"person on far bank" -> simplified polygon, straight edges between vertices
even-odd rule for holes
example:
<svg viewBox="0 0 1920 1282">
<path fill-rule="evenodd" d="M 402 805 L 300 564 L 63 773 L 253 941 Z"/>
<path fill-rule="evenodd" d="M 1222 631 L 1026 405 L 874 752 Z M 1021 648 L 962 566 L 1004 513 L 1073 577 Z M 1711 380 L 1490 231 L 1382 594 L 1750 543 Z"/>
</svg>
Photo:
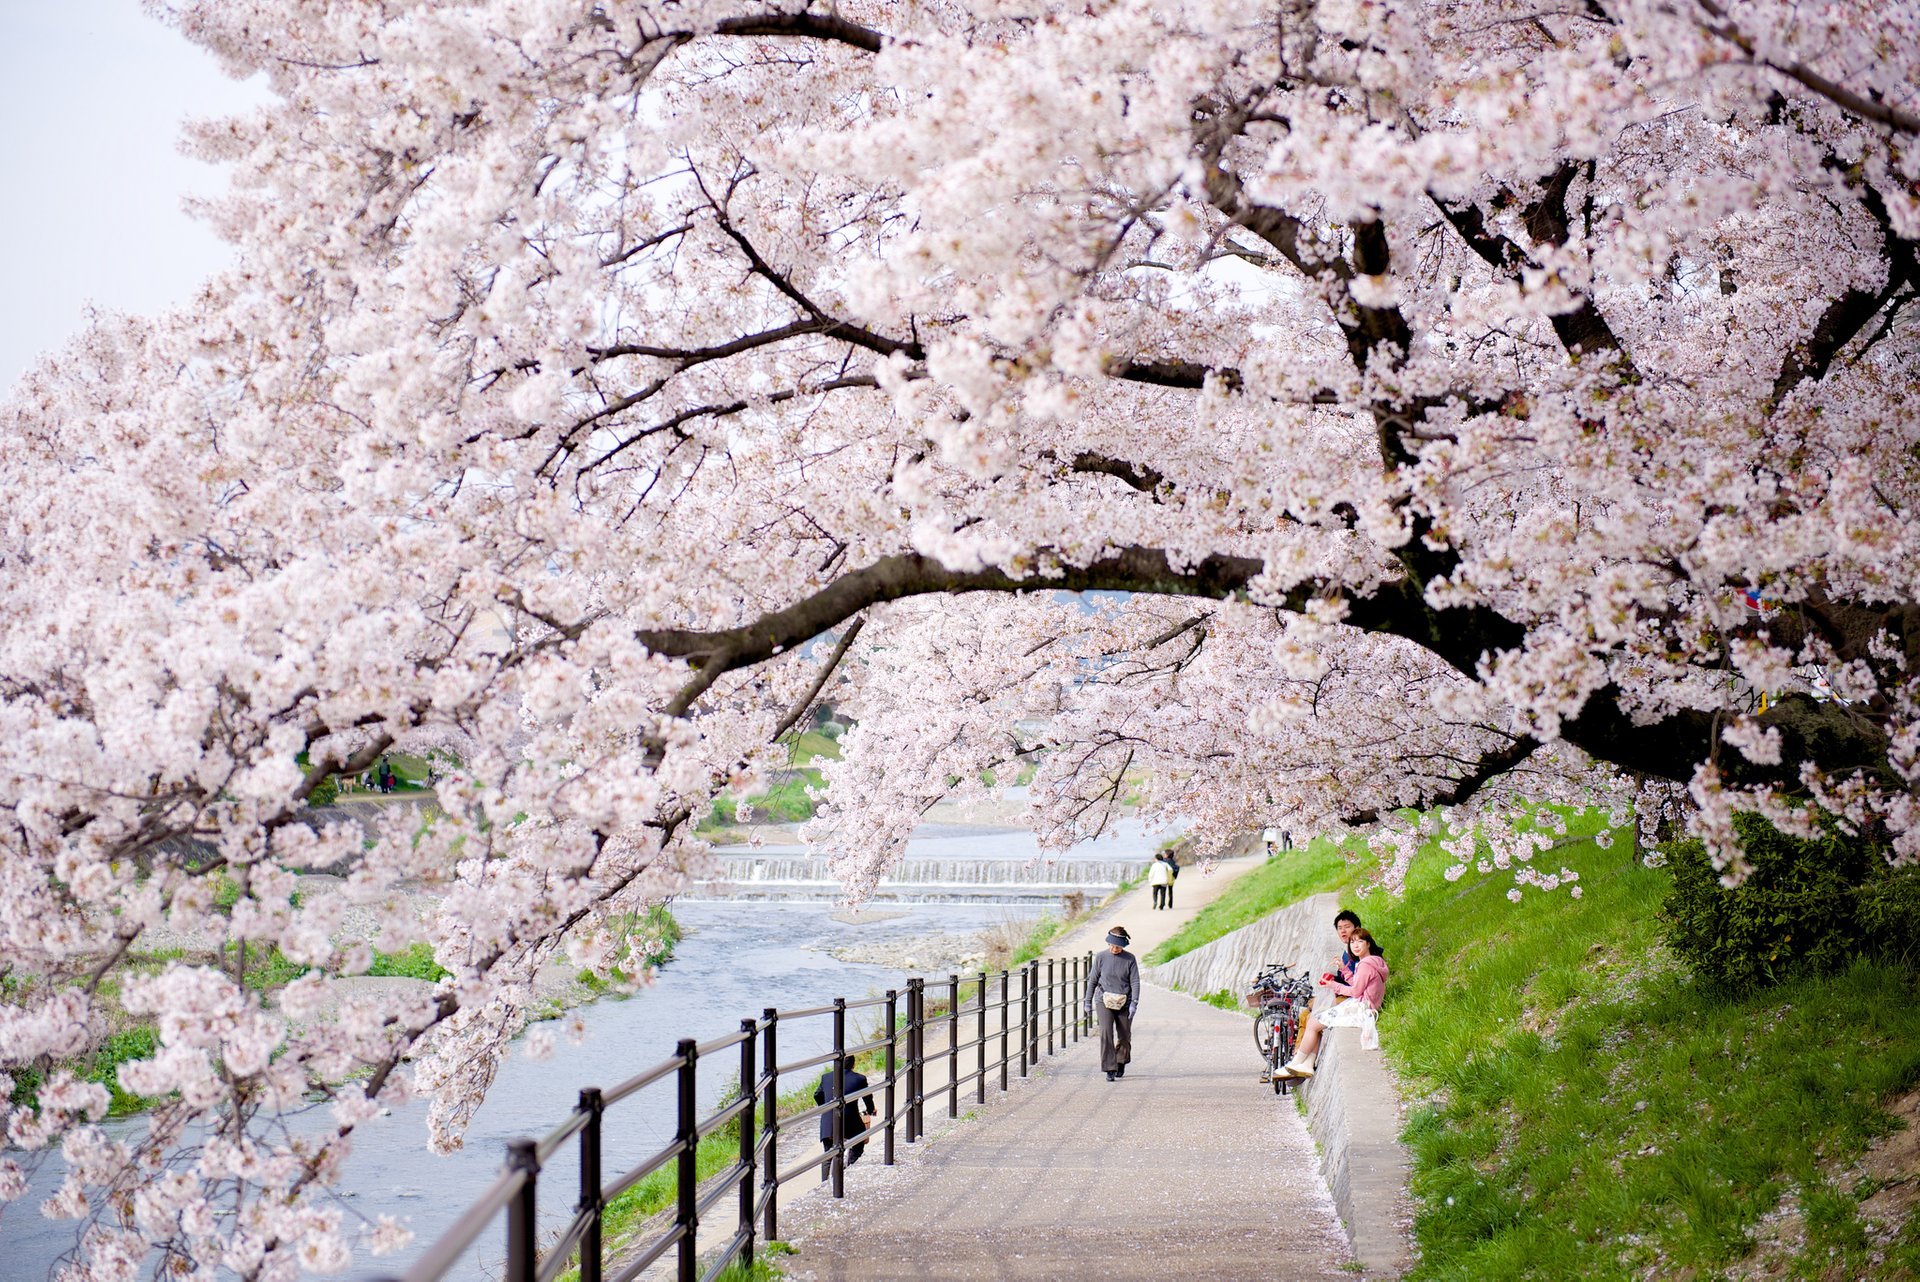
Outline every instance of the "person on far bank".
<svg viewBox="0 0 1920 1282">
<path fill-rule="evenodd" d="M 1354 999 L 1339 1003 L 1311 1016 L 1292 1059 L 1278 1071 L 1279 1075 L 1309 1079 L 1315 1072 L 1315 1059 L 1325 1028 L 1356 1027 L 1361 1030 L 1361 1044 L 1364 1049 L 1377 1049 L 1379 1044 L 1375 1017 L 1382 1003 L 1388 971 L 1384 958 L 1377 953 L 1373 936 L 1363 928 L 1354 928 L 1347 944 L 1355 958 L 1352 983 L 1343 982 L 1331 972 L 1322 976 L 1319 983 L 1332 986 L 1334 993 Z"/>
<path fill-rule="evenodd" d="M 1149 866 L 1148 881 L 1152 891 L 1153 909 L 1172 909 L 1174 883 L 1179 873 L 1179 866 L 1169 851 L 1161 851 Z"/>
<path fill-rule="evenodd" d="M 875 1113 L 875 1105 L 871 1096 L 864 1096 L 840 1109 L 843 1141 L 847 1141 L 845 1163 L 850 1166 L 859 1160 L 866 1148 L 865 1139 L 852 1143 L 852 1137 L 859 1135 L 870 1125 Z M 814 1093 L 815 1104 L 825 1104 L 830 1098 L 843 1100 L 857 1096 L 869 1086 L 868 1079 L 852 1067 L 850 1059 L 842 1076 L 839 1089 L 834 1089 L 834 1073 L 830 1066 L 823 1075 Z M 830 1158 L 833 1148 L 833 1111 L 820 1114 L 819 1130 L 822 1147 Z M 827 1180 L 830 1170 L 830 1161 L 821 1164 L 821 1179 Z M 866 1121 L 862 1120 L 863 1108 Z"/>
<path fill-rule="evenodd" d="M 1101 1049 L 1101 1065 L 1109 1082 L 1123 1076 L 1131 1055 L 1131 1030 L 1142 992 L 1137 958 L 1126 950 L 1131 938 L 1124 927 L 1114 926 L 1106 936 L 1107 952 L 1096 955 L 1089 974 L 1085 1003 L 1087 1011 L 1096 1017 Z"/>
</svg>

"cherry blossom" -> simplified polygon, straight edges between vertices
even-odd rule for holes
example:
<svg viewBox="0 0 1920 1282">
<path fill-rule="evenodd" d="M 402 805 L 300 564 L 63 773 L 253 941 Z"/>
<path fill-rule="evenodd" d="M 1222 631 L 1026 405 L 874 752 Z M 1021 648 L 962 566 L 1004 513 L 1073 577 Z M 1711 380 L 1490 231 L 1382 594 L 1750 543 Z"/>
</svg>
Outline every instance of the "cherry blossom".
<svg viewBox="0 0 1920 1282">
<path fill-rule="evenodd" d="M 1435 842 L 1468 874 L 1580 895 L 1550 854 L 1570 809 L 1597 808 L 1639 848 L 1684 823 L 1737 880 L 1736 812 L 1804 828 L 1810 802 L 1911 860 L 1920 849 L 1914 292 L 1920 289 L 1920 5 L 1772 0 L 1607 0 L 1551 11 L 1490 0 L 1111 0 L 1075 5 L 843 4 L 150 0 L 152 12 L 273 95 L 253 116 L 194 124 L 188 145 L 232 175 L 234 194 L 199 208 L 237 260 L 170 315 L 105 316 L 22 378 L 1 407 L 0 632 L 0 1071 L 49 1066 L 105 1036 L 109 976 L 160 1036 L 119 1085 L 160 1101 L 119 1148 L 99 1139 L 100 1088 L 49 1076 L 34 1108 L 9 1108 L 2 1197 L 58 1142 L 69 1173 L 48 1209 L 83 1218 L 72 1278 L 109 1278 L 157 1258 L 184 1275 L 286 1278 L 400 1243 L 404 1225 L 359 1219 L 327 1195 L 358 1125 L 409 1092 L 430 1096 L 434 1144 L 452 1148 L 532 1008 L 532 976 L 556 956 L 613 979 L 620 924 L 707 867 L 693 828 L 719 794 L 750 795 L 824 691 L 855 718 L 811 831 L 856 900 L 884 876 L 926 806 L 1002 794 L 1030 762 L 1029 815 L 1047 851 L 1103 833 L 1124 807 L 1190 830 L 1207 857 L 1250 828 L 1367 835 L 1391 889 Z M 398 811 L 355 825 L 307 804 L 319 787 L 401 749 L 445 754 L 432 823 Z M 354 990 L 372 951 L 424 942 L 449 976 L 403 996 Z M 126 969 L 165 929 L 229 961 Z M 244 969 L 274 949 L 307 974 L 265 1004 Z M 331 1125 L 299 1136 L 275 1119 L 317 1096 Z M 341 870 L 337 894 L 297 896 L 297 871 Z M 342 933 L 350 909 L 374 917 L 373 942 Z"/>
</svg>

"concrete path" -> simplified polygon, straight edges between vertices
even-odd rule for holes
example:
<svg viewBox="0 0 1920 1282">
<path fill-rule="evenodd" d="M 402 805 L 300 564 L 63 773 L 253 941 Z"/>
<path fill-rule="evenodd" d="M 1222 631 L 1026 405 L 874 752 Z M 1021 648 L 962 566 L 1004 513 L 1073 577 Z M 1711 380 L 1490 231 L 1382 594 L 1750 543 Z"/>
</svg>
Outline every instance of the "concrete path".
<svg viewBox="0 0 1920 1282">
<path fill-rule="evenodd" d="M 789 1277 L 820 1282 L 891 1282 L 895 1279 L 1350 1279 L 1349 1251 L 1297 1108 L 1258 1082 L 1248 1020 L 1152 986 L 1143 996 L 1132 1064 L 1125 1079 L 1109 1084 L 1099 1070 L 1091 1039 L 1074 1044 L 1004 1096 L 994 1093 L 979 1117 L 913 1146 L 894 1169 L 850 1169 L 847 1199 L 811 1198 L 792 1208 L 782 1232 L 799 1250 L 781 1262 Z"/>
</svg>

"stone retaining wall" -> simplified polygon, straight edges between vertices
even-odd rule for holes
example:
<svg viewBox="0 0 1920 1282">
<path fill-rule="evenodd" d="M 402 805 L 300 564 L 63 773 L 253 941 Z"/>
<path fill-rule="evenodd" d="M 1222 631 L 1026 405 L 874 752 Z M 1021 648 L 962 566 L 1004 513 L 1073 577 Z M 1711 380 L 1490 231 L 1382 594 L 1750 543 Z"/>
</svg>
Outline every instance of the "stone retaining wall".
<svg viewBox="0 0 1920 1282">
<path fill-rule="evenodd" d="M 1319 1052 L 1316 1075 L 1303 1089 L 1308 1127 L 1319 1150 L 1322 1172 L 1350 1238 L 1356 1258 L 1368 1278 L 1398 1278 L 1411 1264 L 1412 1201 L 1408 1188 L 1409 1162 L 1398 1137 L 1404 1124 L 1404 1107 L 1394 1080 L 1380 1053 L 1360 1048 L 1358 1029 L 1330 1029 Z"/>
<path fill-rule="evenodd" d="M 1201 998 L 1226 988 L 1237 997 L 1246 993 L 1251 979 L 1270 962 L 1280 961 L 1323 969 L 1339 955 L 1339 944 L 1331 925 L 1340 903 L 1334 894 L 1320 894 L 1304 899 L 1164 964 L 1143 967 L 1143 977 L 1148 981 L 1181 989 Z"/>
</svg>

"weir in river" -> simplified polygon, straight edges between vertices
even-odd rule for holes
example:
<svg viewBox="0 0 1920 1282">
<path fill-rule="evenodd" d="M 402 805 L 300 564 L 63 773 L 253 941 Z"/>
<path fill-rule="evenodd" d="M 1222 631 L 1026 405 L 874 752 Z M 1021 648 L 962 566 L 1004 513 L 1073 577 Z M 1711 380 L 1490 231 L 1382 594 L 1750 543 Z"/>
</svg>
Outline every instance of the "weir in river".
<svg viewBox="0 0 1920 1282">
<path fill-rule="evenodd" d="M 871 897 L 873 902 L 959 903 L 1048 905 L 1074 894 L 1097 900 L 1142 869 L 1140 859 L 906 858 L 884 879 Z M 834 902 L 845 893 L 824 857 L 782 853 L 720 854 L 718 875 L 697 882 L 685 898 L 741 901 Z"/>
</svg>

